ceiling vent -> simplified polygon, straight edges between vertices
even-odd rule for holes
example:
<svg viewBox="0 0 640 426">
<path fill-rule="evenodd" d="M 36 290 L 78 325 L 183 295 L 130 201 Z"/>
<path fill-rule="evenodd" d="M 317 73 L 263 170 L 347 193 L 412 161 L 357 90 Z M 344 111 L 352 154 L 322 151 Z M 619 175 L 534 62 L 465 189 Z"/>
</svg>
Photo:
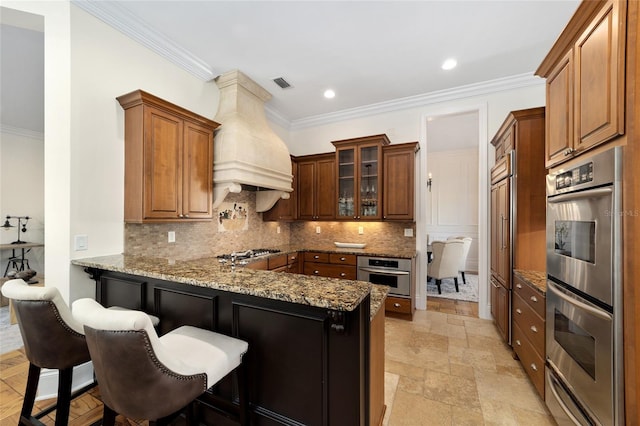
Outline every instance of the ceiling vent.
<svg viewBox="0 0 640 426">
<path fill-rule="evenodd" d="M 279 77 L 272 80 L 276 83 L 280 88 L 285 89 L 293 87 L 284 79 L 285 78 Z"/>
</svg>

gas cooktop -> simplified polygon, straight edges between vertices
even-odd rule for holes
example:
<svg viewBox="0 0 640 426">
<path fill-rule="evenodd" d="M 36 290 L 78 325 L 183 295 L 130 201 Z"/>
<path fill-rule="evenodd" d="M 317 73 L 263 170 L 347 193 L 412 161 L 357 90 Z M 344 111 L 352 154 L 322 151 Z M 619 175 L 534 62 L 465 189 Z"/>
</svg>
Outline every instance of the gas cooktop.
<svg viewBox="0 0 640 426">
<path fill-rule="evenodd" d="M 274 249 L 259 248 L 257 249 L 252 249 L 242 252 L 235 252 L 227 254 L 218 255 L 217 257 L 221 262 L 223 261 L 235 259 L 237 261 L 245 260 L 252 258 L 280 252 L 282 250 Z"/>
</svg>

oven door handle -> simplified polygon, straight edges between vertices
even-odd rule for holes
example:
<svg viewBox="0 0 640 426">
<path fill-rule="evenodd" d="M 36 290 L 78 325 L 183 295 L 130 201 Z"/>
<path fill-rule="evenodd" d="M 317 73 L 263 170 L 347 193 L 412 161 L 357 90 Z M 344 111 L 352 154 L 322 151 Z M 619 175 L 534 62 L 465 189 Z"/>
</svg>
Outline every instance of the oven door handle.
<svg viewBox="0 0 640 426">
<path fill-rule="evenodd" d="M 607 195 L 614 193 L 612 187 L 604 187 L 602 188 L 592 189 L 579 192 L 556 195 L 548 198 L 548 203 L 558 203 L 578 199 L 582 199 Z"/>
<path fill-rule="evenodd" d="M 405 275 L 409 275 L 409 272 L 405 271 L 394 271 L 378 269 L 365 267 L 360 267 L 359 270 L 373 273 L 377 273 L 386 275 L 401 276 Z"/>
<path fill-rule="evenodd" d="M 577 425 L 581 424 L 580 420 L 576 418 L 564 401 L 560 396 L 556 388 L 561 386 L 557 379 L 553 375 L 552 373 L 547 372 L 546 377 L 547 375 L 547 380 L 549 384 L 549 387 L 556 401 L 561 408 L 569 418 Z"/>
<path fill-rule="evenodd" d="M 567 295 L 563 292 L 560 289 L 553 281 L 547 280 L 547 288 L 555 295 L 559 297 L 568 303 L 577 307 L 605 320 L 610 321 L 612 320 L 612 317 L 607 313 L 593 307 L 574 298 Z"/>
</svg>

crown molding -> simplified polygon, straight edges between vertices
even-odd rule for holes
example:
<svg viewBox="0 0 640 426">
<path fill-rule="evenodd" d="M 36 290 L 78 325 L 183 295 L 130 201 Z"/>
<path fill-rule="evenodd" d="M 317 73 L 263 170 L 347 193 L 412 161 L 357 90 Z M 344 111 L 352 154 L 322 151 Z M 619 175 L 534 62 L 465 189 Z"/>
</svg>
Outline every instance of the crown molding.
<svg viewBox="0 0 640 426">
<path fill-rule="evenodd" d="M 9 134 L 22 137 L 44 141 L 44 133 L 27 129 L 12 126 L 5 124 L 0 124 L 0 133 Z"/>
<path fill-rule="evenodd" d="M 194 75 L 208 82 L 220 74 L 206 63 L 196 56 L 173 42 L 161 33 L 153 29 L 138 17 L 115 2 L 87 0 L 72 0 L 71 3 L 88 13 L 92 15 L 158 54 Z"/>
<path fill-rule="evenodd" d="M 381 102 L 335 112 L 313 116 L 291 121 L 289 130 L 296 130 L 369 116 L 412 108 L 425 106 L 438 103 L 457 100 L 492 93 L 525 87 L 543 85 L 545 80 L 536 76 L 531 72 L 453 88 Z"/>
</svg>

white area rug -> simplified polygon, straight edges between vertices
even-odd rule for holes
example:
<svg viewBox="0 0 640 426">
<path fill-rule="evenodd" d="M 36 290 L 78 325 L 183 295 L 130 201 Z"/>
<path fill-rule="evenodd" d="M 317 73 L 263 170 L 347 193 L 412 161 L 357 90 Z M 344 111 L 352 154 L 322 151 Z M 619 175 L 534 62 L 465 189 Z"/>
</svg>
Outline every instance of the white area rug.
<svg viewBox="0 0 640 426">
<path fill-rule="evenodd" d="M 435 283 L 435 278 L 427 282 L 427 297 L 437 297 L 444 298 L 467 301 L 478 302 L 478 276 L 473 274 L 465 273 L 466 280 L 466 284 L 463 283 L 461 275 L 458 279 L 459 292 L 455 291 L 454 279 L 443 279 L 441 283 L 441 288 L 442 294 L 438 294 L 437 287 Z"/>
</svg>

